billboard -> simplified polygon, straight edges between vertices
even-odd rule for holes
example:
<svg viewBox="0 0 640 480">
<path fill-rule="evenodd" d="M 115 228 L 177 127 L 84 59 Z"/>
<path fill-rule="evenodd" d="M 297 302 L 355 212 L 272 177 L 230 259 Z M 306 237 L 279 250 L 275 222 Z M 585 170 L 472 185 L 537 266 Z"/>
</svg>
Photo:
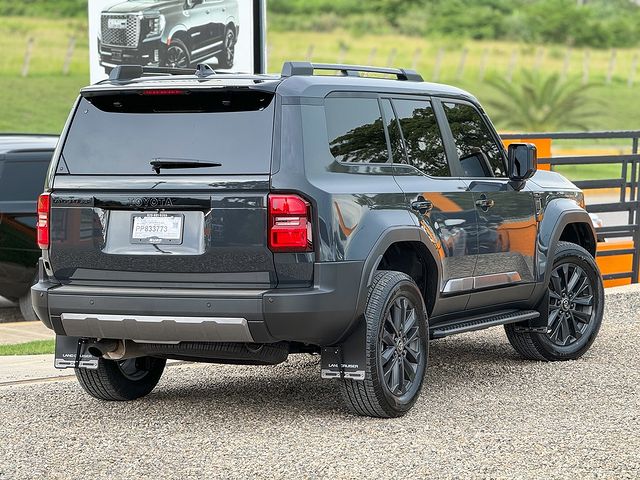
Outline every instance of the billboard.
<svg viewBox="0 0 640 480">
<path fill-rule="evenodd" d="M 163 67 L 195 68 L 198 63 L 207 63 L 217 70 L 250 73 L 264 73 L 266 68 L 265 24 L 266 14 L 265 0 L 89 0 L 90 71 L 92 83 L 105 79 L 115 66 L 124 64 Z"/>
</svg>

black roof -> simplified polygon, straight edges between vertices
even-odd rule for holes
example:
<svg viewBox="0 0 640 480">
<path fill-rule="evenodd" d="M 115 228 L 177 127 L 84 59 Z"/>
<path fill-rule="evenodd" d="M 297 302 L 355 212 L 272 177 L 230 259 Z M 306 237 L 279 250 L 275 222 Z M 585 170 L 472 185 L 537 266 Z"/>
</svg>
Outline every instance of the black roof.
<svg viewBox="0 0 640 480">
<path fill-rule="evenodd" d="M 0 154 L 4 154 L 12 152 L 43 150 L 54 150 L 58 140 L 58 135 L 36 134 L 0 134 Z"/>
</svg>

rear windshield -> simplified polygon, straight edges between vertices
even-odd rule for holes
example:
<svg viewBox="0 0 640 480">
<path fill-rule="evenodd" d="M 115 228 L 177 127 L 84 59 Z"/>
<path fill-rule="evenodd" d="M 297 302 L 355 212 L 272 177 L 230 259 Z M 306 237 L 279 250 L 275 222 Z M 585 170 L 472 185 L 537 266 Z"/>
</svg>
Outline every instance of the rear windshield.
<svg viewBox="0 0 640 480">
<path fill-rule="evenodd" d="M 274 110 L 273 94 L 255 91 L 185 92 L 168 95 L 159 90 L 150 94 L 133 93 L 82 98 L 72 122 L 62 153 L 70 175 L 156 175 L 151 163 L 158 161 L 189 164 L 216 164 L 202 168 L 168 168 L 160 170 L 160 175 L 264 174 L 270 171 Z"/>
</svg>

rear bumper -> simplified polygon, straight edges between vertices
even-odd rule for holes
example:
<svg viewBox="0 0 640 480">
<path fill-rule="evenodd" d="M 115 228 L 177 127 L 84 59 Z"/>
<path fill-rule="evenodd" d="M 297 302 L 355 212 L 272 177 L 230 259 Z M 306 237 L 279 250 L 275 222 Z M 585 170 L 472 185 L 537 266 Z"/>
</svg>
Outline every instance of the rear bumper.
<svg viewBox="0 0 640 480">
<path fill-rule="evenodd" d="M 40 281 L 32 287 L 34 309 L 43 323 L 60 335 L 162 342 L 198 341 L 207 342 L 243 342 L 270 343 L 280 341 L 299 342 L 322 346 L 334 344 L 349 332 L 355 320 L 363 266 L 363 262 L 330 262 L 314 264 L 314 287 L 302 289 L 241 290 L 225 289 L 208 290 L 199 289 L 109 287 L 96 287 L 52 284 L 41 269 Z"/>
</svg>

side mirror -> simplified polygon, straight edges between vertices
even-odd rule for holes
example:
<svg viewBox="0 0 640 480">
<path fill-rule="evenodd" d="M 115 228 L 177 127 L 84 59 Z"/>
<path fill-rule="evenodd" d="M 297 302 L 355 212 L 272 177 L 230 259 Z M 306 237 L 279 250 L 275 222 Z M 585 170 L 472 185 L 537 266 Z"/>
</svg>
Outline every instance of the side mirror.
<svg viewBox="0 0 640 480">
<path fill-rule="evenodd" d="M 509 176 L 511 183 L 516 190 L 520 190 L 524 187 L 526 180 L 532 177 L 537 172 L 537 150 L 535 146 L 531 144 L 519 143 L 509 144 L 508 150 Z"/>
</svg>

